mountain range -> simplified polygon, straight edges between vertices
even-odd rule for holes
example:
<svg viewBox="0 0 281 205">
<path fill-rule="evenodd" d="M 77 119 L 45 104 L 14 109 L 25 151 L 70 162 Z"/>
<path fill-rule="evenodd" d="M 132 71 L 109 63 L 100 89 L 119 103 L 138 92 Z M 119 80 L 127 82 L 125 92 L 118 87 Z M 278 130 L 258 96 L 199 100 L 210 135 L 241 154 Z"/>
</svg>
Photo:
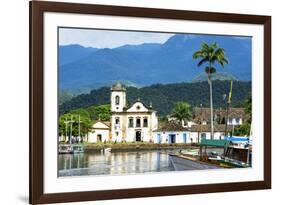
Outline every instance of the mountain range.
<svg viewBox="0 0 281 205">
<path fill-rule="evenodd" d="M 90 90 L 92 89 L 110 85 L 117 81 L 120 81 L 131 86 L 141 87 L 159 83 L 165 84 L 179 82 L 190 82 L 199 77 L 204 70 L 203 66 L 199 68 L 197 66 L 198 61 L 192 58 L 192 54 L 199 49 L 202 42 L 210 43 L 217 42 L 220 47 L 224 48 L 229 62 L 224 68 L 216 65 L 218 72 L 223 72 L 237 80 L 247 81 L 251 80 L 251 72 L 252 62 L 251 58 L 252 52 L 251 38 L 243 38 L 231 36 L 205 35 L 181 34 L 176 34 L 163 43 L 146 43 L 139 45 L 126 45 L 112 49 L 106 48 L 100 49 L 75 45 L 59 46 L 59 90 L 78 90 L 82 91 L 86 89 Z"/>
</svg>

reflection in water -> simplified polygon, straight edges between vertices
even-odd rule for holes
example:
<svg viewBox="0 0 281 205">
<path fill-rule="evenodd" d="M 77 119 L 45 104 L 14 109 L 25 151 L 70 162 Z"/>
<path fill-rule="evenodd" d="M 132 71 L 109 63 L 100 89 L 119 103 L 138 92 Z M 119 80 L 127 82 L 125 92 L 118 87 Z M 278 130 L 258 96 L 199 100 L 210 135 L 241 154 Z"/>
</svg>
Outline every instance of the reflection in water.
<svg viewBox="0 0 281 205">
<path fill-rule="evenodd" d="M 59 155 L 59 176 L 71 176 L 94 175 L 110 175 L 129 174 L 151 172 L 174 171 L 174 169 L 170 161 L 169 162 L 169 157 L 166 151 L 141 151 L 137 152 L 124 152 L 102 153 L 93 153 L 69 154 Z"/>
</svg>

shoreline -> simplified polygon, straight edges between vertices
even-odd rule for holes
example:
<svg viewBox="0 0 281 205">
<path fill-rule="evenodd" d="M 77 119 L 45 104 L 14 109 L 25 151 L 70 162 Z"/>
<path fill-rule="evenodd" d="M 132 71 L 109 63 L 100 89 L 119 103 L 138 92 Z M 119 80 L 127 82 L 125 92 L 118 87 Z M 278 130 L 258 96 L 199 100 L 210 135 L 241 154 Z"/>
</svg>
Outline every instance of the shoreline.
<svg viewBox="0 0 281 205">
<path fill-rule="evenodd" d="M 111 148 L 111 152 L 131 151 L 144 151 L 161 150 L 165 150 L 182 149 L 193 148 L 197 148 L 197 146 L 189 144 L 102 144 L 96 145 L 98 144 L 93 144 L 91 145 L 85 145 L 84 148 L 85 152 L 91 152 L 100 151 L 105 148 Z"/>
<path fill-rule="evenodd" d="M 123 143 L 116 143 L 118 144 L 110 143 L 106 144 L 100 143 L 102 144 L 74 144 L 84 146 L 84 149 L 85 153 L 94 152 L 99 152 L 106 148 L 111 148 L 111 152 L 132 151 L 139 151 L 166 150 L 183 149 L 194 148 L 198 148 L 198 144 L 179 144 L 163 144 L 143 143 L 127 143 L 129 144 Z"/>
</svg>

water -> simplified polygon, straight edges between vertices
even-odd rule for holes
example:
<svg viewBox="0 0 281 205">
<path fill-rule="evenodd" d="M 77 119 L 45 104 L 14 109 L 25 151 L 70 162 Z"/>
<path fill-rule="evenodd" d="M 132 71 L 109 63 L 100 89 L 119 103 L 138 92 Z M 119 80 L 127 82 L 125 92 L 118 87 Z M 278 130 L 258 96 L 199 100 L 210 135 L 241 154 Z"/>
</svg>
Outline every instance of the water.
<svg viewBox="0 0 281 205">
<path fill-rule="evenodd" d="M 132 152 L 124 152 L 102 153 L 91 153 L 71 154 L 59 155 L 58 161 L 59 171 L 59 176 L 73 176 L 96 175 L 112 175 L 131 174 L 153 172 L 161 172 L 174 171 L 174 167 L 169 160 L 168 151 L 140 151 L 136 152 L 130 151 Z"/>
</svg>

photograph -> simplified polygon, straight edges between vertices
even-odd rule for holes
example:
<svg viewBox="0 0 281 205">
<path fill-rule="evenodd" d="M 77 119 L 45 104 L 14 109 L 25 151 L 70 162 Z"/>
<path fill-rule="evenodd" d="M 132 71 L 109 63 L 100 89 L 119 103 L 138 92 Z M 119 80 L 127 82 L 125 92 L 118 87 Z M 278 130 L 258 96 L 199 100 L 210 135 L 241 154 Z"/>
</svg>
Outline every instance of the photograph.
<svg viewBox="0 0 281 205">
<path fill-rule="evenodd" d="M 155 31 L 103 29 L 99 28 L 57 27 L 57 48 L 58 96 L 57 137 L 58 144 L 57 149 L 58 170 L 57 177 L 62 177 L 114 175 L 137 175 L 169 172 L 198 171 L 213 169 L 252 168 L 252 147 L 256 136 L 252 134 L 252 36 L 229 35 L 201 33 L 175 33 Z"/>
</svg>

